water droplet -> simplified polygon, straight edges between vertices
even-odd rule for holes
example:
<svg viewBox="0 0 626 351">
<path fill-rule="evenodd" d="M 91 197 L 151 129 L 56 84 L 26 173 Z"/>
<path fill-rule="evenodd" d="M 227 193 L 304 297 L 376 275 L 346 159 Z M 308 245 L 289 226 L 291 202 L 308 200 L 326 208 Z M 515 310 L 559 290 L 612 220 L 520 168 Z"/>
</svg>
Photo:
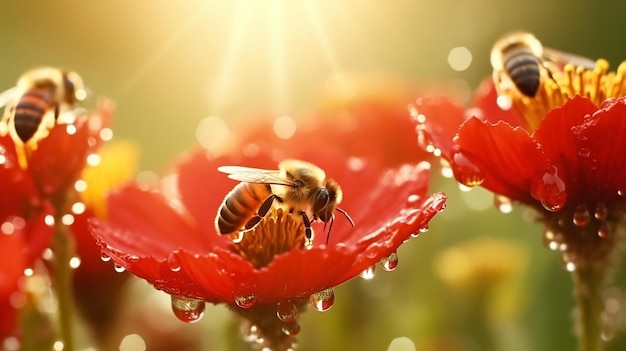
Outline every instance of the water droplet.
<svg viewBox="0 0 626 351">
<path fill-rule="evenodd" d="M 297 307 L 290 301 L 282 301 L 277 304 L 277 317 L 282 321 L 288 323 L 296 321 L 299 312 Z"/>
<path fill-rule="evenodd" d="M 606 221 L 600 221 L 600 223 L 597 234 L 598 234 L 598 236 L 602 238 L 606 238 L 609 236 L 610 232 L 610 226 L 608 222 Z"/>
<path fill-rule="evenodd" d="M 456 152 L 453 156 L 452 165 L 457 181 L 463 185 L 470 187 L 475 187 L 481 184 L 484 180 L 484 176 L 478 167 L 467 158 L 464 154 L 460 152 Z"/>
<path fill-rule="evenodd" d="M 168 255 L 167 261 L 167 265 L 172 272 L 177 272 L 181 270 L 181 265 L 180 261 L 176 252 L 173 252 Z"/>
<path fill-rule="evenodd" d="M 291 322 L 289 323 L 285 323 L 282 328 L 282 332 L 286 335 L 291 336 L 298 335 L 301 329 L 299 323 L 295 322 Z"/>
<path fill-rule="evenodd" d="M 430 226 L 426 225 L 420 228 L 419 229 L 419 233 L 424 233 L 428 232 L 429 228 L 429 227 Z"/>
<path fill-rule="evenodd" d="M 531 194 L 534 198 L 539 200 L 545 209 L 551 212 L 556 212 L 561 210 L 565 205 L 567 196 L 565 183 L 559 175 L 559 169 L 555 166 L 550 166 L 542 176 L 534 179 L 531 183 Z"/>
<path fill-rule="evenodd" d="M 184 297 L 179 297 L 171 296 L 171 306 L 174 313 L 177 318 L 182 321 L 188 323 L 192 323 L 196 322 L 202 318 L 205 308 L 205 302 L 201 300 L 182 298 Z"/>
<path fill-rule="evenodd" d="M 512 201 L 507 197 L 502 195 L 496 195 L 498 194 L 494 195 L 494 205 L 499 212 L 506 214 L 511 213 L 513 209 Z"/>
<path fill-rule="evenodd" d="M 626 190 L 618 190 L 617 192 L 618 196 L 624 196 L 626 194 Z"/>
<path fill-rule="evenodd" d="M 398 264 L 398 256 L 396 252 L 393 253 L 387 257 L 386 257 L 381 260 L 381 264 L 384 270 L 387 271 L 391 271 L 395 270 Z"/>
<path fill-rule="evenodd" d="M 360 274 L 361 278 L 362 278 L 366 280 L 370 280 L 374 278 L 375 272 L 375 265 L 372 265 L 366 269 Z"/>
<path fill-rule="evenodd" d="M 125 268 L 122 266 L 116 263 L 114 265 L 114 270 L 119 273 L 121 273 L 125 271 Z"/>
<path fill-rule="evenodd" d="M 588 158 L 590 156 L 591 152 L 588 148 L 580 148 L 578 152 L 579 156 L 584 158 Z"/>
<path fill-rule="evenodd" d="M 253 292 L 252 294 L 239 296 L 235 297 L 235 304 L 241 308 L 250 308 L 255 304 L 256 300 L 256 296 Z"/>
<path fill-rule="evenodd" d="M 69 260 L 69 264 L 70 268 L 75 269 L 76 269 L 81 266 L 81 261 L 80 257 L 76 256 L 74 256 Z"/>
<path fill-rule="evenodd" d="M 332 306 L 334 302 L 335 298 L 334 291 L 332 288 L 329 288 L 316 293 L 311 295 L 309 301 L 315 310 L 322 312 L 329 310 Z"/>
<path fill-rule="evenodd" d="M 111 259 L 111 257 L 106 254 L 107 253 L 101 252 L 100 257 L 100 259 L 104 262 L 109 262 Z"/>
<path fill-rule="evenodd" d="M 601 202 L 599 204 L 598 202 L 596 209 L 594 213 L 594 217 L 599 220 L 605 220 L 608 216 L 608 210 L 605 204 Z"/>
<path fill-rule="evenodd" d="M 578 205 L 575 210 L 573 214 L 572 220 L 575 225 L 580 227 L 584 227 L 588 225 L 590 223 L 591 217 L 590 213 L 585 205 Z"/>
</svg>

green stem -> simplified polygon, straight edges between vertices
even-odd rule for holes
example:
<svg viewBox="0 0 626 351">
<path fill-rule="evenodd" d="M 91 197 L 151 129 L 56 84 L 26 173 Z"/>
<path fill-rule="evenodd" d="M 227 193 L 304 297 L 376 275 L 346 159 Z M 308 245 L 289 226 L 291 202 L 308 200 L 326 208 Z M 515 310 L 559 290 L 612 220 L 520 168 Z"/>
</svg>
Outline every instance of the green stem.
<svg viewBox="0 0 626 351">
<path fill-rule="evenodd" d="M 75 342 L 73 318 L 74 313 L 72 279 L 72 269 L 69 263 L 73 253 L 73 244 L 70 233 L 68 232 L 67 227 L 63 224 L 60 215 L 55 220 L 55 232 L 52 247 L 54 254 L 53 264 L 54 266 L 54 275 L 53 279 L 58 305 L 58 323 L 59 333 L 64 346 L 63 351 L 75 351 Z"/>
<path fill-rule="evenodd" d="M 575 289 L 574 293 L 576 298 L 578 307 L 579 337 L 579 351 L 599 351 L 603 349 L 603 343 L 601 337 L 602 328 L 601 315 L 603 311 L 603 301 L 601 292 L 605 282 L 606 274 L 606 265 L 599 264 L 594 266 L 582 267 L 573 272 Z"/>
</svg>

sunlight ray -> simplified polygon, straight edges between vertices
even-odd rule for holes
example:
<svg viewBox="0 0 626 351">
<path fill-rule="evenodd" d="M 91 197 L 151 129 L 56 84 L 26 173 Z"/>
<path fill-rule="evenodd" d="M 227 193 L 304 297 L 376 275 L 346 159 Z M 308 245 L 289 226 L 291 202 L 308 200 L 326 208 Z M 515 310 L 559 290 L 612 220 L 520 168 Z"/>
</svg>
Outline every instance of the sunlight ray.
<svg viewBox="0 0 626 351">
<path fill-rule="evenodd" d="M 287 70 L 284 24 L 285 16 L 284 12 L 279 0 L 272 0 L 271 4 L 268 8 L 268 14 L 267 18 L 268 22 L 268 69 L 270 85 L 272 92 L 270 99 L 272 99 L 272 108 L 276 110 L 276 113 L 284 113 L 288 107 L 287 104 L 289 96 L 287 87 L 288 83 Z"/>
<path fill-rule="evenodd" d="M 226 103 L 226 97 L 231 88 L 232 83 L 234 80 L 234 69 L 238 60 L 242 58 L 241 55 L 244 45 L 246 26 L 249 21 L 253 8 L 249 5 L 249 1 L 239 1 L 235 13 L 235 17 L 229 31 L 228 43 L 217 70 L 215 81 L 211 88 L 211 93 L 209 97 L 209 102 L 210 114 L 216 114 L 222 112 L 223 108 Z"/>
<path fill-rule="evenodd" d="M 210 7 L 210 3 L 207 3 L 182 27 L 177 31 L 153 54 L 121 85 L 116 94 L 118 100 L 121 100 L 144 76 L 150 72 L 154 67 L 180 40 L 185 35 L 207 14 Z"/>
</svg>

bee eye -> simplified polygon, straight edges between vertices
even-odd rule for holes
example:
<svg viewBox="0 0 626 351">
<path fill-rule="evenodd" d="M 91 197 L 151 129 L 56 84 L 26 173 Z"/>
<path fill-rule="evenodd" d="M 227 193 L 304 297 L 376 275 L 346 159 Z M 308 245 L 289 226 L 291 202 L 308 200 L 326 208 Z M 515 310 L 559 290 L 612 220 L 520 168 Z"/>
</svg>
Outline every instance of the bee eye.
<svg viewBox="0 0 626 351">
<path fill-rule="evenodd" d="M 327 189 L 323 188 L 317 194 L 314 203 L 313 210 L 316 214 L 322 211 L 327 205 L 330 199 L 330 197 L 329 193 Z"/>
</svg>

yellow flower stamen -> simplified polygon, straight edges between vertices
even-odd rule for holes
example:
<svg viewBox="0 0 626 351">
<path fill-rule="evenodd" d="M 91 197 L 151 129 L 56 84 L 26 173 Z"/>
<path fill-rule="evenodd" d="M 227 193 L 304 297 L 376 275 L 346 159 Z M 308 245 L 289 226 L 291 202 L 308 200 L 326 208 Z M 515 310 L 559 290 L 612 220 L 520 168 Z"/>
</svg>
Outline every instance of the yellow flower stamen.
<svg viewBox="0 0 626 351">
<path fill-rule="evenodd" d="M 542 77 L 539 88 L 535 97 L 528 97 L 514 90 L 507 91 L 506 95 L 510 98 L 511 105 L 523 118 L 529 131 L 534 131 L 549 111 L 556 107 L 562 106 L 569 98 L 578 95 L 590 99 L 596 106 L 600 106 L 605 99 L 616 98 L 626 95 L 626 61 L 622 62 L 616 72 L 609 72 L 609 63 L 604 59 L 598 59 L 593 68 L 579 66 L 569 63 L 565 65 L 561 71 L 553 70 L 542 72 Z"/>
<path fill-rule="evenodd" d="M 272 209 L 260 223 L 257 227 L 250 231 L 245 233 L 242 239 L 236 243 L 231 244 L 231 250 L 250 261 L 257 268 L 266 267 L 276 255 L 293 250 L 300 250 L 305 249 L 304 225 L 302 221 L 281 209 L 275 210 Z M 238 234 L 232 234 L 234 239 L 238 239 Z"/>
</svg>

